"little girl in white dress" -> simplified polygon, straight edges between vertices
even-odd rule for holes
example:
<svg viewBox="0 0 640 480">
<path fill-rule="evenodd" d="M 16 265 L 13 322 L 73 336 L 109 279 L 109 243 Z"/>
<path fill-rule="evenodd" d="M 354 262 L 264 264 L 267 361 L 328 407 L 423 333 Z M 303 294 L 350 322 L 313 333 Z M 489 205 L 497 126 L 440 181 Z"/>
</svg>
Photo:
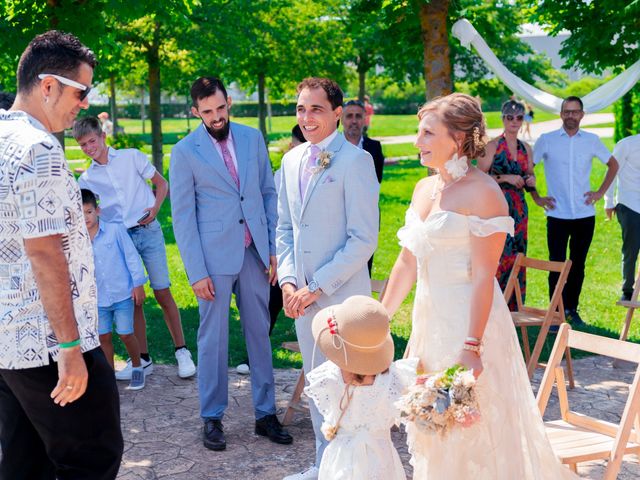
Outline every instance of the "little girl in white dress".
<svg viewBox="0 0 640 480">
<path fill-rule="evenodd" d="M 406 480 L 405 472 L 398 454 L 391 440 L 390 429 L 399 415 L 394 404 L 408 387 L 415 382 L 418 358 L 393 361 L 394 347 L 389 328 L 389 317 L 383 306 L 374 299 L 364 296 L 352 296 L 342 304 L 324 308 L 313 319 L 312 330 L 316 344 L 329 360 L 307 374 L 308 385 L 304 391 L 314 402 L 324 418 L 322 432 L 330 442 L 324 452 L 319 471 L 319 480 Z"/>
</svg>

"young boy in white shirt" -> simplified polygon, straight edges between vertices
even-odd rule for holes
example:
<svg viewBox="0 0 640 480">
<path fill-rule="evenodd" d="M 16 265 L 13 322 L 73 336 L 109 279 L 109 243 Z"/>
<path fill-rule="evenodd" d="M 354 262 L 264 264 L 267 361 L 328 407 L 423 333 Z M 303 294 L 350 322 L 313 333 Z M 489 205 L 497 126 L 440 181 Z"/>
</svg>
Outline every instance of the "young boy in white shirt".
<svg viewBox="0 0 640 480">
<path fill-rule="evenodd" d="M 106 145 L 106 136 L 98 119 L 94 117 L 86 117 L 74 122 L 73 134 L 83 152 L 92 159 L 91 165 L 79 178 L 80 187 L 90 190 L 96 194 L 100 201 L 102 219 L 107 222 L 120 222 L 124 224 L 145 265 L 155 297 L 163 311 L 165 321 L 173 339 L 178 367 L 178 375 L 182 378 L 192 377 L 197 372 L 190 353 L 186 346 L 179 311 L 171 293 L 166 253 L 162 229 L 156 217 L 168 191 L 167 181 L 153 166 L 143 152 L 135 149 L 116 150 Z M 140 344 L 142 361 L 146 376 L 152 374 L 153 366 L 148 351 L 144 313 L 141 305 L 135 307 L 135 334 Z M 127 380 L 131 378 L 132 367 L 129 361 L 124 369 L 116 373 L 117 380 Z M 156 187 L 155 196 L 147 180 Z"/>
</svg>

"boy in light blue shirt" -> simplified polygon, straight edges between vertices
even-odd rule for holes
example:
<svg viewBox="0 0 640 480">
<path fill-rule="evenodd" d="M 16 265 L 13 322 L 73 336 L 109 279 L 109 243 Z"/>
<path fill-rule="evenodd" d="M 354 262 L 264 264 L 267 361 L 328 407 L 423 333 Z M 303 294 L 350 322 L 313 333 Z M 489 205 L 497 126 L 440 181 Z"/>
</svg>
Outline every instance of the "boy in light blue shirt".
<svg viewBox="0 0 640 480">
<path fill-rule="evenodd" d="M 132 363 L 132 374 L 128 390 L 139 390 L 145 387 L 145 374 L 141 364 L 140 347 L 137 339 L 134 334 L 134 305 L 141 305 L 145 298 L 144 286 L 146 279 L 142 263 L 137 251 L 124 226 L 119 223 L 100 222 L 99 218 L 100 212 L 95 195 L 90 190 L 81 189 L 85 222 L 92 242 L 94 257 L 96 282 L 98 295 L 98 330 L 101 346 L 109 363 L 114 369 L 114 350 L 112 340 L 113 325 L 125 346 Z"/>
</svg>

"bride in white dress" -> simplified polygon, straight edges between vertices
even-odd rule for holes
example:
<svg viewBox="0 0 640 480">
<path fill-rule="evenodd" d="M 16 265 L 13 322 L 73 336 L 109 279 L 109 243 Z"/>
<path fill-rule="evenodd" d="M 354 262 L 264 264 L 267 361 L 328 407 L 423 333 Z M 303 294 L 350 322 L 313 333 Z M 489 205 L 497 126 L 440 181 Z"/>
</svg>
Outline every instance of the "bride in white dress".
<svg viewBox="0 0 640 480">
<path fill-rule="evenodd" d="M 506 235 L 513 231 L 513 221 L 508 215 L 507 205 L 497 183 L 470 164 L 469 160 L 480 155 L 484 147 L 485 126 L 480 106 L 472 96 L 453 94 L 430 102 L 419 111 L 420 122 L 416 145 L 420 149 L 421 164 L 438 170 L 440 174 L 420 180 L 415 188 L 404 226 L 398 233 L 403 248 L 393 268 L 383 304 L 392 315 L 417 282 L 409 344 L 410 356 L 419 356 L 424 372 L 438 371 L 459 363 L 473 369 L 478 378 L 477 389 L 482 418 L 471 427 L 454 429 L 445 437 L 423 433 L 409 425 L 407 429 L 409 450 L 416 480 L 544 480 L 573 479 L 578 478 L 557 460 L 548 441 L 529 381 L 513 324 L 495 276 Z M 483 346 L 482 353 L 474 351 L 478 340 Z"/>
</svg>

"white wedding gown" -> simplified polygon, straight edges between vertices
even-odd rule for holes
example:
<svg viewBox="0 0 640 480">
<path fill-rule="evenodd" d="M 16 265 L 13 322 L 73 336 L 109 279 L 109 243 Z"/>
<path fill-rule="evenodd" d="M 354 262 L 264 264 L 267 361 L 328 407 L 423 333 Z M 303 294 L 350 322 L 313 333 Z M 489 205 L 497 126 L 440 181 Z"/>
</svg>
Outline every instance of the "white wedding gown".
<svg viewBox="0 0 640 480">
<path fill-rule="evenodd" d="M 578 478 L 557 460 L 547 439 L 542 420 L 533 395 L 515 330 L 500 288 L 496 280 L 494 287 L 492 307 L 484 335 L 483 371 L 478 380 L 477 389 L 482 419 L 470 428 L 456 428 L 444 437 L 420 432 L 411 425 L 407 426 L 408 443 L 415 480 L 553 480 Z M 399 242 L 416 256 L 418 267 L 411 336 L 409 341 L 410 355 L 420 357 L 425 371 L 439 371 L 454 365 L 468 332 L 471 304 L 470 236 L 487 236 L 497 232 L 513 232 L 513 221 L 509 216 L 486 219 L 445 211 L 433 212 L 424 222 L 410 206 L 406 216 L 406 225 L 398 231 Z"/>
</svg>

